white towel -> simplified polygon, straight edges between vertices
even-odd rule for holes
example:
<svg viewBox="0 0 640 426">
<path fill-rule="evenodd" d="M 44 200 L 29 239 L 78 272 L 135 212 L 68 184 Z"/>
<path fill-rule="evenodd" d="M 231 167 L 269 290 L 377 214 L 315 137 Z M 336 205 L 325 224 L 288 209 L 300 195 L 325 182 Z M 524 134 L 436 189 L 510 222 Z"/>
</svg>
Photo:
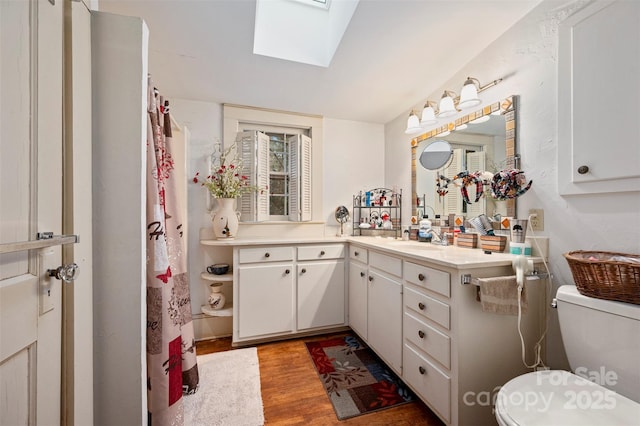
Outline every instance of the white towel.
<svg viewBox="0 0 640 426">
<path fill-rule="evenodd" d="M 518 315 L 518 292 L 516 276 L 503 276 L 501 277 L 481 278 L 477 279 L 480 287 L 480 297 L 483 311 L 508 315 Z M 523 287 L 521 297 L 521 307 L 522 313 L 526 313 L 527 309 L 526 287 Z"/>
</svg>

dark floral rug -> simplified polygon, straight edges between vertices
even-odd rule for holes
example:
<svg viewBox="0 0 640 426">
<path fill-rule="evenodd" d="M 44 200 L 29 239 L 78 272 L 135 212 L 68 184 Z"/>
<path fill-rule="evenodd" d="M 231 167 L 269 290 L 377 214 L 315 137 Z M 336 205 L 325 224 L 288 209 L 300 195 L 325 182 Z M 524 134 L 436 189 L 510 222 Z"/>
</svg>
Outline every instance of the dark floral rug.
<svg viewBox="0 0 640 426">
<path fill-rule="evenodd" d="M 338 419 L 342 420 L 371 412 L 389 408 L 414 401 L 416 397 L 389 368 L 375 355 L 373 351 L 357 338 L 352 336 L 345 336 L 325 340 L 304 342 L 319 376 L 332 403 Z"/>
</svg>

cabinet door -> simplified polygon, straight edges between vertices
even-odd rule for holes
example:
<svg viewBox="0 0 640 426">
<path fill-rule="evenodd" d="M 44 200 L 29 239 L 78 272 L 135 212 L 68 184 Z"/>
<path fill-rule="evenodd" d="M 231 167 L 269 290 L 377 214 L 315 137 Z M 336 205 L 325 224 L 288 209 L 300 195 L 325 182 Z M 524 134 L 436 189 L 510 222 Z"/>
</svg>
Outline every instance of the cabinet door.
<svg viewBox="0 0 640 426">
<path fill-rule="evenodd" d="M 593 2 L 563 21 L 559 28 L 558 71 L 558 189 L 560 194 L 577 194 L 637 191 L 640 186 L 640 169 L 637 164 L 640 157 L 640 146 L 637 142 L 640 137 L 640 103 L 637 98 L 640 91 L 640 82 L 637 77 L 640 66 L 640 3 L 636 1 Z M 601 85 L 594 82 L 607 82 Z"/>
<path fill-rule="evenodd" d="M 337 325 L 343 325 L 345 321 L 345 289 L 344 284 L 345 280 L 344 261 L 337 261 L 299 263 L 297 267 L 297 300 L 298 330 Z"/>
<path fill-rule="evenodd" d="M 400 372 L 402 357 L 402 302 L 401 283 L 373 271 L 369 271 L 368 282 L 368 343 L 396 372 Z"/>
<path fill-rule="evenodd" d="M 294 279 L 293 268 L 291 264 L 278 265 L 243 266 L 238 269 L 238 333 L 239 338 L 245 338 L 270 334 L 278 334 L 292 332 L 294 315 L 293 308 L 293 287 Z"/>
<path fill-rule="evenodd" d="M 349 310 L 349 326 L 364 339 L 367 340 L 367 295 L 368 289 L 367 282 L 367 270 L 366 266 L 358 262 L 349 262 L 349 277 L 348 281 L 349 291 L 348 300 Z"/>
</svg>

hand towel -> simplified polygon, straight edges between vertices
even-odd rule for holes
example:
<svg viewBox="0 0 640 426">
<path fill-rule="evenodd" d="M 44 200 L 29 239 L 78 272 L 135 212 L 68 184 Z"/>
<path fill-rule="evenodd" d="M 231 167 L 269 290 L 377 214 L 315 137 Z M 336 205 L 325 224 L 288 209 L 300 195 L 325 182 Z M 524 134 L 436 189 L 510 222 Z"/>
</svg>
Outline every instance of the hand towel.
<svg viewBox="0 0 640 426">
<path fill-rule="evenodd" d="M 516 276 L 508 276 L 485 278 L 479 278 L 478 283 L 480 287 L 480 298 L 483 311 L 499 314 L 510 315 L 518 315 L 518 292 Z M 526 286 L 522 289 L 521 304 L 522 314 L 526 313 L 527 309 Z"/>
</svg>

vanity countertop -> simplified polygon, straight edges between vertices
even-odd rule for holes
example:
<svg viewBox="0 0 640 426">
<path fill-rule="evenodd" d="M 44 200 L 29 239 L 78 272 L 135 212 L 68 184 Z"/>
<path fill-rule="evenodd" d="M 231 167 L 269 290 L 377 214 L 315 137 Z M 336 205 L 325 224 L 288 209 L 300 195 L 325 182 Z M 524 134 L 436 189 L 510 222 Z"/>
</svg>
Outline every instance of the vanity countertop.
<svg viewBox="0 0 640 426">
<path fill-rule="evenodd" d="M 514 255 L 507 253 L 497 253 L 485 254 L 483 250 L 461 247 L 453 245 L 442 246 L 424 242 L 402 240 L 376 237 L 347 237 L 347 241 L 392 254 L 401 255 L 406 258 L 411 258 L 417 261 L 427 261 L 444 266 L 459 269 L 468 269 L 480 267 L 505 266 L 511 266 Z M 540 262 L 540 258 L 532 257 L 533 262 Z"/>
<path fill-rule="evenodd" d="M 283 236 L 282 238 L 264 237 L 239 237 L 231 240 L 201 239 L 200 242 L 202 245 L 215 246 L 225 246 L 229 247 L 236 246 L 272 245 L 280 245 L 284 244 L 288 245 L 297 244 L 307 244 L 320 243 L 324 244 L 329 243 L 344 243 L 348 241 L 346 237 L 327 236 L 311 237 L 289 237 Z"/>
<path fill-rule="evenodd" d="M 272 245 L 315 244 L 340 243 L 348 242 L 358 244 L 393 255 L 398 255 L 417 261 L 427 261 L 436 264 L 457 269 L 468 269 L 480 267 L 505 266 L 510 266 L 514 256 L 508 253 L 496 253 L 486 254 L 480 248 L 472 249 L 453 245 L 442 246 L 429 243 L 378 237 L 348 236 L 341 237 L 331 236 L 322 236 L 318 237 L 286 237 L 277 239 L 264 237 L 246 238 L 239 238 L 231 240 L 201 240 L 201 244 L 205 245 L 230 247 L 239 246 Z M 531 257 L 534 262 L 542 262 L 540 257 Z"/>
</svg>

